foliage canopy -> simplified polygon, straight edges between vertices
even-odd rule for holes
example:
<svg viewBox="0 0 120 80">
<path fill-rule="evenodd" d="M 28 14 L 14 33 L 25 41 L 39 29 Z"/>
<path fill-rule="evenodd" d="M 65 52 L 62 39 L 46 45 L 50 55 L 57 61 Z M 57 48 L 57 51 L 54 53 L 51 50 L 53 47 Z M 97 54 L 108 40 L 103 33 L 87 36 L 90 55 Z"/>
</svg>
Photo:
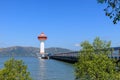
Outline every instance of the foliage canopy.
<svg viewBox="0 0 120 80">
<path fill-rule="evenodd" d="M 22 60 L 16 60 L 13 58 L 11 58 L 11 59 L 5 62 L 4 64 L 4 68 L 0 70 L 0 80 L 32 80 L 32 77 L 31 79 L 30 74 L 27 70 L 27 67 L 23 62 Z"/>
<path fill-rule="evenodd" d="M 106 16 L 107 16 L 111 19 L 112 19 L 114 24 L 117 24 L 118 21 L 120 21 L 120 0 L 96 0 L 99 2 L 97 3 L 106 4 L 107 5 L 105 9 L 104 9 Z"/>
<path fill-rule="evenodd" d="M 79 61 L 75 64 L 75 68 L 76 80 L 120 80 L 120 75 L 118 71 L 116 69 L 116 64 L 113 59 L 108 58 L 108 54 L 110 53 L 110 46 L 111 42 L 110 41 L 108 42 L 100 40 L 100 38 L 98 37 L 96 38 L 95 39 L 92 44 L 87 41 L 82 42 L 81 44 L 82 50 L 81 49 L 78 59 L 79 57 Z"/>
</svg>

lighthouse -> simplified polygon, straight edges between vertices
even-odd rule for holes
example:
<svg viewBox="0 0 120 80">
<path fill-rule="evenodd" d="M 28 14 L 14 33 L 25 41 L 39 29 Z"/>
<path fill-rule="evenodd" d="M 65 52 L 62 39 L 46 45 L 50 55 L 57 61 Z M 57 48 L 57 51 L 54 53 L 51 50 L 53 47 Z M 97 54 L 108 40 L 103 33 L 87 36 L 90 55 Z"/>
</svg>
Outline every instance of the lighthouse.
<svg viewBox="0 0 120 80">
<path fill-rule="evenodd" d="M 47 37 L 43 32 L 38 36 L 38 40 L 40 41 L 40 53 L 42 58 L 46 57 L 45 54 L 45 44 L 44 46 L 46 39 L 47 41 Z"/>
</svg>

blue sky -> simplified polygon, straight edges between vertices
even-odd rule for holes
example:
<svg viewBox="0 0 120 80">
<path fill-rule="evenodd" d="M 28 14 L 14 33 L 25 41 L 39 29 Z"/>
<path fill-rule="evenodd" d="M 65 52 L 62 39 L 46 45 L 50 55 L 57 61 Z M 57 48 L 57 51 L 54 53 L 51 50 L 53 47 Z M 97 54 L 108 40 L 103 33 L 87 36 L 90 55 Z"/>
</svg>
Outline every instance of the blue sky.
<svg viewBox="0 0 120 80">
<path fill-rule="evenodd" d="M 19 46 L 28 46 L 39 47 L 39 41 L 37 40 L 37 36 L 42 32 L 43 32 L 48 36 L 48 40 L 46 42 L 46 47 L 61 47 L 70 49 L 74 50 L 78 50 L 79 49 L 78 44 L 85 40 L 92 42 L 95 37 L 98 36 L 103 40 L 112 41 L 112 46 L 120 46 L 120 38 L 119 40 L 120 32 L 120 22 L 116 25 L 113 24 L 111 20 L 107 17 L 105 15 L 103 11 L 104 7 L 103 6 L 105 5 L 98 4 L 96 0 L 47 0 L 1 0 L 0 3 L 0 47 Z"/>
</svg>

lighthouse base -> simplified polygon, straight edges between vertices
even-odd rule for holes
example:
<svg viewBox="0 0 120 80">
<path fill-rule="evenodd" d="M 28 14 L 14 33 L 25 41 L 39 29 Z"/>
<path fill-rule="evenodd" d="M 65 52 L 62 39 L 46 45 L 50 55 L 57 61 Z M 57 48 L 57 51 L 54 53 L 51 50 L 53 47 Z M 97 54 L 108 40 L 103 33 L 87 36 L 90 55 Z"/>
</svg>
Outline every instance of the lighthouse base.
<svg viewBox="0 0 120 80">
<path fill-rule="evenodd" d="M 49 56 L 45 54 L 41 54 L 41 59 L 49 59 Z"/>
</svg>

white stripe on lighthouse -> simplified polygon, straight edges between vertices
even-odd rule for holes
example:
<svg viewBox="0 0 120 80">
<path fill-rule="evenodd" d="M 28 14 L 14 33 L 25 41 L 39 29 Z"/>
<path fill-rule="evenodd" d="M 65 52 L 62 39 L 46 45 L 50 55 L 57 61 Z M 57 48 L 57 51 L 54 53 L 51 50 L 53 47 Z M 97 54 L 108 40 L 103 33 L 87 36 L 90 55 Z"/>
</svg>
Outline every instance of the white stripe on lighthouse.
<svg viewBox="0 0 120 80">
<path fill-rule="evenodd" d="M 43 54 L 45 53 L 44 48 L 44 40 L 41 40 L 40 45 L 40 53 Z"/>
</svg>

